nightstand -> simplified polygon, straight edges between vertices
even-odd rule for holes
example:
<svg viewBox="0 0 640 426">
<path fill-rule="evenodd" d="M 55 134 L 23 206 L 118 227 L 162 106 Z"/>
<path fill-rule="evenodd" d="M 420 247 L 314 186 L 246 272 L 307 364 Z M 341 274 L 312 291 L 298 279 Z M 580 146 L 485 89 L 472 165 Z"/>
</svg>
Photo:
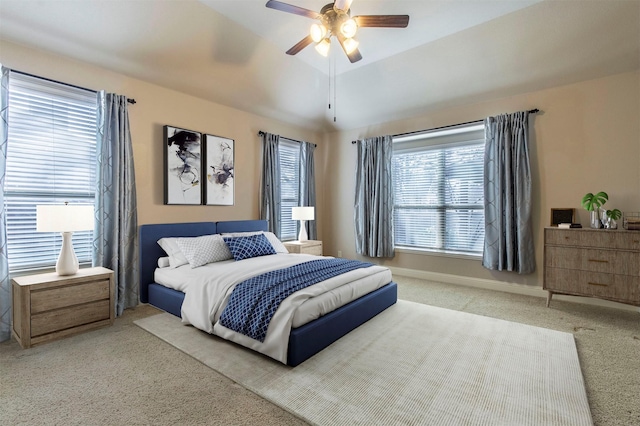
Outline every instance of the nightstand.
<svg viewBox="0 0 640 426">
<path fill-rule="evenodd" d="M 309 240 L 302 242 L 297 241 L 283 242 L 284 245 L 290 253 L 294 253 L 309 254 L 315 255 L 322 256 L 323 252 L 322 247 L 322 241 L 314 240 Z"/>
<path fill-rule="evenodd" d="M 102 326 L 113 324 L 115 317 L 115 291 L 113 271 L 102 267 L 79 269 L 75 275 L 60 276 L 56 273 L 49 273 L 16 277 L 12 279 L 13 316 L 12 327 L 12 334 L 23 348 L 47 342 Z"/>
</svg>

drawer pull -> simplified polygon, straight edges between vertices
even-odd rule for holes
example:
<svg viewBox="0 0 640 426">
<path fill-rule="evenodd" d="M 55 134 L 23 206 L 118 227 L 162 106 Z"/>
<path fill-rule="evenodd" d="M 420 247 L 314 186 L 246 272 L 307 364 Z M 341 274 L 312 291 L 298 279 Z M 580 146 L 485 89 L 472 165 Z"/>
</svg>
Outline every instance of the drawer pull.
<svg viewBox="0 0 640 426">
<path fill-rule="evenodd" d="M 592 259 L 588 259 L 589 262 L 604 263 L 609 263 L 609 261 L 608 260 Z"/>
<path fill-rule="evenodd" d="M 589 285 L 600 286 L 604 287 L 608 287 L 608 284 L 596 283 L 592 282 L 588 282 Z"/>
</svg>

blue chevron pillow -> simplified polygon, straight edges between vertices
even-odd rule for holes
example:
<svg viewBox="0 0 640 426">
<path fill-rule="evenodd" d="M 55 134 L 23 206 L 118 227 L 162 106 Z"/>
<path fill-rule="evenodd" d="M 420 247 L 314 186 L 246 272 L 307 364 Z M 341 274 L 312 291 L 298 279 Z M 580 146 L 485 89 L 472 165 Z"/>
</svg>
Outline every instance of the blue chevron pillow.
<svg viewBox="0 0 640 426">
<path fill-rule="evenodd" d="M 256 235 L 237 237 L 224 237 L 224 241 L 227 245 L 233 256 L 236 261 L 256 257 L 267 255 L 276 254 L 276 252 L 267 238 L 264 234 L 258 234 Z"/>
</svg>

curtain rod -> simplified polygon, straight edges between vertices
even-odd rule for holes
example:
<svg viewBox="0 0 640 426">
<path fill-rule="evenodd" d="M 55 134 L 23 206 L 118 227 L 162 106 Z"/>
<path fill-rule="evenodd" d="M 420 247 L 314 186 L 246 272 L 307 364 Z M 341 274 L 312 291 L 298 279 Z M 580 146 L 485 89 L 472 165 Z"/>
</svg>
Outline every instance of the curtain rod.
<svg viewBox="0 0 640 426">
<path fill-rule="evenodd" d="M 16 70 L 11 69 L 11 71 L 24 75 L 36 78 L 55 83 L 60 84 L 79 89 L 87 91 L 94 93 L 98 92 L 95 90 L 63 82 L 55 80 L 24 72 Z M 134 99 L 127 98 L 127 102 L 131 104 L 137 104 L 136 100 Z"/>
<path fill-rule="evenodd" d="M 392 135 L 392 137 L 400 137 L 413 135 L 431 131 L 444 129 L 454 127 L 472 124 L 481 123 L 485 120 L 474 120 L 476 121 L 471 121 L 457 124 L 444 126 L 428 129 L 423 130 Z M 534 108 L 536 109 L 528 110 L 528 113 L 533 114 L 538 113 L 540 109 Z M 352 141 L 352 144 L 356 144 L 358 141 Z"/>
<path fill-rule="evenodd" d="M 266 134 L 267 133 L 261 130 L 258 132 L 258 136 L 262 136 Z M 301 143 L 304 141 L 301 141 L 293 139 L 286 137 L 283 138 L 288 139 L 295 142 Z M 313 144 L 315 148 L 316 146 L 317 148 L 317 144 Z"/>
</svg>

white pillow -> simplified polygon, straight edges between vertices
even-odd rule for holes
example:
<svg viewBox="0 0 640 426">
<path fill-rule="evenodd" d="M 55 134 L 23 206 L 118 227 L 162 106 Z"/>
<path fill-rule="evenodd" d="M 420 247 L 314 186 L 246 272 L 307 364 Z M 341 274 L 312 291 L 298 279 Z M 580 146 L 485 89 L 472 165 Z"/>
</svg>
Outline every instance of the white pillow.
<svg viewBox="0 0 640 426">
<path fill-rule="evenodd" d="M 158 260 L 158 267 L 161 268 L 165 268 L 170 266 L 170 258 L 168 257 L 160 257 Z"/>
<path fill-rule="evenodd" d="M 271 244 L 276 252 L 277 253 L 289 253 L 288 251 L 282 242 L 271 232 L 264 232 L 264 234 Z"/>
<path fill-rule="evenodd" d="M 267 238 L 276 252 L 277 253 L 289 253 L 285 246 L 283 244 L 272 232 L 258 231 L 253 231 L 249 232 L 222 233 L 222 237 L 243 237 L 261 234 L 264 234 Z"/>
<path fill-rule="evenodd" d="M 215 262 L 232 259 L 233 256 L 224 241 L 221 235 L 216 234 L 190 238 L 179 238 L 176 243 L 188 261 L 189 265 L 194 268 Z"/>
<path fill-rule="evenodd" d="M 175 268 L 189 263 L 188 261 L 181 251 L 177 243 L 178 238 L 174 237 L 166 237 L 159 240 L 158 239 L 158 243 L 166 253 L 169 257 L 169 263 L 171 268 Z"/>
</svg>

